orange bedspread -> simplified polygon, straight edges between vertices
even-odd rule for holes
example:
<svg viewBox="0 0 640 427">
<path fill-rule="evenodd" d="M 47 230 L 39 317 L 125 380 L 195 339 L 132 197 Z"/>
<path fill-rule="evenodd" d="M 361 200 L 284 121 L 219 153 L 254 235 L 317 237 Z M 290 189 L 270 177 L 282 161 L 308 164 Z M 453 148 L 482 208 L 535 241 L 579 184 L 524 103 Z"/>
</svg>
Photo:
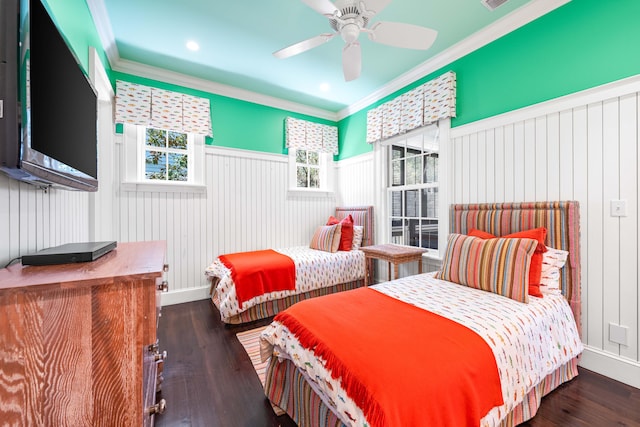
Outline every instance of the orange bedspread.
<svg viewBox="0 0 640 427">
<path fill-rule="evenodd" d="M 219 259 L 231 272 L 231 277 L 235 284 L 237 299 L 241 309 L 243 303 L 257 296 L 276 291 L 295 290 L 296 275 L 294 261 L 289 257 L 270 249 L 266 250 L 220 255 Z"/>
<path fill-rule="evenodd" d="M 313 349 L 316 355 L 327 361 L 326 367 L 334 378 L 341 378 L 341 386 L 361 409 L 371 426 L 478 426 L 481 418 L 492 408 L 503 404 L 500 381 L 495 359 L 491 349 L 479 335 L 458 323 L 393 298 L 368 288 L 354 290 L 303 301 L 278 314 L 275 319 L 285 325 L 298 339 L 303 346 Z"/>
</svg>

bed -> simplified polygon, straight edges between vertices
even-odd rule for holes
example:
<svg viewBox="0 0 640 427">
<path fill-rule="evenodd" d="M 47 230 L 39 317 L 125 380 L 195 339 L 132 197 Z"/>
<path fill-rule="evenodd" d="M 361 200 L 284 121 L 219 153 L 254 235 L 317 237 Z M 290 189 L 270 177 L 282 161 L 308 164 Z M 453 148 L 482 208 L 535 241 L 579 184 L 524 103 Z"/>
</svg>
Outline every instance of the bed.
<svg viewBox="0 0 640 427">
<path fill-rule="evenodd" d="M 504 236 L 540 227 L 546 228 L 545 244 L 553 255 L 565 251 L 564 267 L 556 269 L 554 279 L 541 298 L 527 295 L 525 303 L 493 293 L 436 278 L 434 273 L 412 276 L 316 300 L 317 304 L 301 303 L 278 315 L 261 336 L 262 357 L 269 358 L 264 392 L 273 404 L 283 409 L 299 426 L 454 425 L 512 426 L 533 418 L 540 404 L 542 397 L 578 374 L 577 363 L 583 348 L 580 338 L 580 281 L 579 206 L 577 202 L 536 202 L 538 203 L 453 205 L 450 210 L 451 233 L 448 243 L 457 238 L 468 241 L 470 229 L 483 230 L 497 236 Z M 490 242 L 522 244 L 529 255 L 537 250 L 537 241 L 529 239 L 494 239 Z M 313 322 L 319 316 L 334 330 L 344 330 L 345 337 L 331 337 Z M 402 335 L 411 335 L 411 347 L 401 347 L 403 340 Z M 441 276 L 450 264 L 448 245 Z M 470 332 L 458 341 L 450 337 Z M 344 304 L 354 308 L 345 316 Z M 455 334 L 444 328 L 454 324 Z M 464 359 L 464 353 L 472 353 L 471 360 Z M 528 277 L 529 268 L 518 274 Z M 448 396 L 443 403 L 437 395 Z"/>
<path fill-rule="evenodd" d="M 218 257 L 206 268 L 205 273 L 211 283 L 210 294 L 213 303 L 219 311 L 223 322 L 229 324 L 241 324 L 271 317 L 295 303 L 306 299 L 354 289 L 364 285 L 365 261 L 361 250 L 344 251 L 340 250 L 334 253 L 311 249 L 308 245 L 295 247 L 274 249 L 278 253 L 288 256 L 295 263 L 295 290 L 285 290 L 263 294 L 247 301 L 239 301 L 236 287 L 230 269 Z M 374 219 L 372 206 L 356 206 L 352 207 L 337 207 L 333 216 L 339 221 L 351 216 L 354 226 L 361 227 L 362 237 L 360 246 L 368 246 L 374 243 Z"/>
</svg>

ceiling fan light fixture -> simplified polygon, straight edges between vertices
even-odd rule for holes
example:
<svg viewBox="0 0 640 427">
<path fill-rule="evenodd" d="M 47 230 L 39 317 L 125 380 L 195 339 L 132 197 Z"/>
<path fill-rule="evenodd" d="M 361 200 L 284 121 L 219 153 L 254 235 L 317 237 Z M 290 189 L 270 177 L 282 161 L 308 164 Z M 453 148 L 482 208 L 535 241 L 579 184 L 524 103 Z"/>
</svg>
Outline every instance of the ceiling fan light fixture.
<svg viewBox="0 0 640 427">
<path fill-rule="evenodd" d="M 357 24 L 353 23 L 348 23 L 342 27 L 340 33 L 344 41 L 348 44 L 352 43 L 358 39 L 360 32 L 360 28 Z"/>
</svg>

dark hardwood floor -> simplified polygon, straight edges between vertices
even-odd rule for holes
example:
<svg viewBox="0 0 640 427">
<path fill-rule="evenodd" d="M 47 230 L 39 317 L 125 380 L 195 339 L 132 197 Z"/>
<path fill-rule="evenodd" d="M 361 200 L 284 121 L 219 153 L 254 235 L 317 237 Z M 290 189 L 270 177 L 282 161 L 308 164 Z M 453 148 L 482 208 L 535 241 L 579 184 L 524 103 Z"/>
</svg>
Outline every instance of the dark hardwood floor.
<svg viewBox="0 0 640 427">
<path fill-rule="evenodd" d="M 263 393 L 260 382 L 243 348 L 235 337 L 236 333 L 269 322 L 260 322 L 245 326 L 226 327 L 220 320 L 218 312 L 208 300 L 163 307 L 159 331 L 160 348 L 168 351 L 168 357 L 164 366 L 164 381 L 160 395 L 167 400 L 167 408 L 164 414 L 157 416 L 156 426 L 259 427 L 288 427 L 296 425 L 286 416 L 276 417 Z M 537 415 L 523 426 L 539 427 L 554 426 L 562 427 L 579 426 L 599 427 L 614 426 L 640 426 L 640 390 L 615 381 L 581 368 L 579 376 L 567 384 L 563 385 L 545 398 Z"/>
</svg>

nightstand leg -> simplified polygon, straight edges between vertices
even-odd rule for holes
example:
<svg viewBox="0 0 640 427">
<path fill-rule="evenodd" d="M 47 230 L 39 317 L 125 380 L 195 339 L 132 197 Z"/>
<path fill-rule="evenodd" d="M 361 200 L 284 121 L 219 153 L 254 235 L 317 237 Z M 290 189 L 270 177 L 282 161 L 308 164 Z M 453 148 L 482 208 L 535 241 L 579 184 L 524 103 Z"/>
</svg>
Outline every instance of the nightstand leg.
<svg viewBox="0 0 640 427">
<path fill-rule="evenodd" d="M 395 263 L 394 264 L 394 278 L 397 279 L 399 278 L 399 264 Z"/>
</svg>

